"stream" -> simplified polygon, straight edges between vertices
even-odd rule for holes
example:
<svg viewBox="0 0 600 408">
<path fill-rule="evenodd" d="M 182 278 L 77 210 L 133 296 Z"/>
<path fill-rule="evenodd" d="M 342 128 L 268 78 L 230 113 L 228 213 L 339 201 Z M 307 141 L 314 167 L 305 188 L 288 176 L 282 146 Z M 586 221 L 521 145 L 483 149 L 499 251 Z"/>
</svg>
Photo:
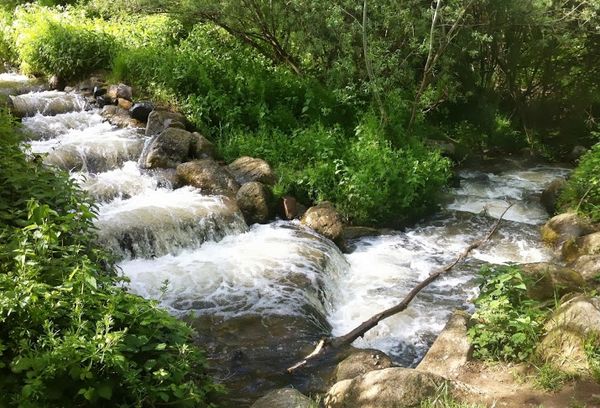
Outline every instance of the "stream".
<svg viewBox="0 0 600 408">
<path fill-rule="evenodd" d="M 171 172 L 141 170 L 137 163 L 147 138 L 140 129 L 114 127 L 104 120 L 97 109 L 87 109 L 85 100 L 76 95 L 52 91 L 30 93 L 20 97 L 32 114 L 22 119 L 33 153 L 44 153 L 46 163 L 71 172 L 73 178 L 98 201 L 99 214 L 96 222 L 99 243 L 117 256 L 120 272 L 130 280 L 128 291 L 160 302 L 161 306 L 199 329 L 197 341 L 206 351 L 214 376 L 231 390 L 222 406 L 247 406 L 270 389 L 290 384 L 307 393 L 323 390 L 328 380 L 328 370 L 305 370 L 293 376 L 284 373 L 284 369 L 312 350 L 316 341 L 324 335 L 341 335 L 379 311 L 392 306 L 433 270 L 449 262 L 471 242 L 482 237 L 510 201 L 515 203 L 495 237 L 480 250 L 475 250 L 469 260 L 424 290 L 404 313 L 385 320 L 353 345 L 360 348 L 377 348 L 389 354 L 401 366 L 416 366 L 455 309 L 472 309 L 471 299 L 477 294 L 476 272 L 483 264 L 542 262 L 550 259 L 552 254 L 539 241 L 539 226 L 549 217 L 539 203 L 539 194 L 554 178 L 567 175 L 569 169 L 507 158 L 459 170 L 460 186 L 447 191 L 442 210 L 412 228 L 349 241 L 349 254 L 344 254 L 331 242 L 294 221 L 276 221 L 267 225 L 246 225 L 235 204 L 225 197 L 206 195 L 192 187 L 173 188 Z M 52 116 L 43 114 L 51 104 L 60 105 L 62 113 Z"/>
</svg>

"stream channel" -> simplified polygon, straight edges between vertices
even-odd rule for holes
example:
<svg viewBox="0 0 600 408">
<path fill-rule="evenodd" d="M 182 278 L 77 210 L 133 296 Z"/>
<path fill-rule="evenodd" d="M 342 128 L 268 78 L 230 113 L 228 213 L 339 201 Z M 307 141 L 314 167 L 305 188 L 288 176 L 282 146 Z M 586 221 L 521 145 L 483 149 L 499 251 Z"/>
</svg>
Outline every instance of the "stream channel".
<svg viewBox="0 0 600 408">
<path fill-rule="evenodd" d="M 247 406 L 270 389 L 291 384 L 306 393 L 322 390 L 328 376 L 320 371 L 305 370 L 292 376 L 283 370 L 307 354 L 322 335 L 341 335 L 382 309 L 392 306 L 434 269 L 449 262 L 471 242 L 482 237 L 507 205 L 505 199 L 516 202 L 496 236 L 482 250 L 475 250 L 469 260 L 424 290 L 406 311 L 383 322 L 353 345 L 360 348 L 377 348 L 389 354 L 399 365 L 414 366 L 419 362 L 455 308 L 471 310 L 471 301 L 477 293 L 475 273 L 484 264 L 543 262 L 553 255 L 539 241 L 539 226 L 549 217 L 539 203 L 540 191 L 556 177 L 567 175 L 569 169 L 506 158 L 458 172 L 460 186 L 449 190 L 442 209 L 437 214 L 404 231 L 390 231 L 380 236 L 360 238 L 349 242 L 350 253 L 343 255 L 333 243 L 294 221 L 276 221 L 267 225 L 246 225 L 236 206 L 225 197 L 206 195 L 192 187 L 173 188 L 170 172 L 141 170 L 137 163 L 147 138 L 140 129 L 114 127 L 105 121 L 98 110 L 86 108 L 85 101 L 77 95 L 50 91 L 20 95 L 37 113 L 23 119 L 33 153 L 47 153 L 45 162 L 68 171 L 98 201 L 98 242 L 118 256 L 121 273 L 130 279 L 128 291 L 156 300 L 169 312 L 190 322 L 199 332 L 198 342 L 207 352 L 213 374 L 231 390 L 222 406 Z M 68 106 L 65 113 L 52 116 L 43 114 L 49 105 L 58 103 Z"/>
</svg>

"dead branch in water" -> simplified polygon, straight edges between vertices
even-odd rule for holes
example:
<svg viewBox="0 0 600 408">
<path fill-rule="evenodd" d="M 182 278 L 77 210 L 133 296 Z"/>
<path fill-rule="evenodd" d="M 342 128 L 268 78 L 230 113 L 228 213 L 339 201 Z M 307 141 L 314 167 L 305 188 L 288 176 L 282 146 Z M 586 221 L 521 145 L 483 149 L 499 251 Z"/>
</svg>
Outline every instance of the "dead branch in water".
<svg viewBox="0 0 600 408">
<path fill-rule="evenodd" d="M 510 203 L 500 216 L 491 229 L 485 237 L 472 243 L 461 252 L 454 261 L 433 272 L 425 279 L 412 289 L 400 303 L 373 316 L 346 334 L 338 337 L 328 338 L 324 338 L 319 341 L 314 351 L 309 354 L 302 360 L 287 369 L 287 372 L 291 373 L 301 367 L 325 353 L 349 345 L 368 331 L 378 325 L 379 322 L 387 318 L 405 310 L 418 293 L 442 275 L 450 271 L 458 264 L 462 262 L 469 256 L 470 252 L 479 247 L 489 240 L 497 230 L 506 212 L 512 207 L 513 203 Z"/>
</svg>

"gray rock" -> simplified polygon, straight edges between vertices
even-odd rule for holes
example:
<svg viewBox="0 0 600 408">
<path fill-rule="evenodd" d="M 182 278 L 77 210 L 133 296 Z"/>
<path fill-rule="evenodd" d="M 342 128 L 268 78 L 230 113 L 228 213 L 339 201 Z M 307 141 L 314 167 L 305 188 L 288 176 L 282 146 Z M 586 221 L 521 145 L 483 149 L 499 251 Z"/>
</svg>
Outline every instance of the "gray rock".
<svg viewBox="0 0 600 408">
<path fill-rule="evenodd" d="M 556 206 L 558 198 L 560 195 L 566 184 L 566 180 L 562 177 L 554 180 L 544 189 L 541 195 L 540 200 L 542 205 L 546 210 L 551 215 L 555 213 L 557 209 Z"/>
<path fill-rule="evenodd" d="M 574 213 L 564 213 L 552 217 L 541 229 L 542 238 L 545 243 L 552 245 L 558 245 L 568 240 L 572 240 L 584 235 L 591 233 L 593 230 L 590 224 Z"/>
<path fill-rule="evenodd" d="M 395 367 L 369 372 L 363 375 L 336 383 L 326 394 L 324 401 L 327 408 L 381 408 L 385 407 L 402 408 L 419 408 L 424 400 L 435 395 L 437 391 L 446 383 L 451 394 L 455 390 L 451 382 L 437 375 L 413 369 Z"/>
<path fill-rule="evenodd" d="M 121 127 L 134 127 L 139 128 L 144 127 L 142 123 L 135 119 L 130 117 L 128 111 L 121 108 L 115 105 L 107 105 L 102 108 L 101 115 L 108 120 L 108 122 L 116 126 Z"/>
<path fill-rule="evenodd" d="M 263 184 L 258 182 L 250 182 L 242 185 L 236 195 L 237 204 L 244 217 L 247 224 L 261 223 L 262 224 L 266 223 L 272 218 L 273 200 L 273 195 L 269 188 Z"/>
<path fill-rule="evenodd" d="M 218 165 L 218 163 L 211 159 L 202 159 L 180 164 L 177 168 L 177 178 L 179 183 L 183 185 L 190 185 L 199 188 L 206 194 L 219 194 L 234 197 L 239 189 L 241 187 L 232 176 L 224 169 Z"/>
<path fill-rule="evenodd" d="M 600 232 L 596 232 L 594 233 L 588 234 L 575 239 L 568 240 L 562 245 L 561 253 L 564 260 L 568 262 L 575 262 L 580 257 L 586 255 L 600 255 Z"/>
<path fill-rule="evenodd" d="M 152 136 L 160 133 L 164 130 L 170 127 L 176 127 L 180 128 L 185 129 L 186 117 L 180 113 L 161 110 L 153 110 L 149 115 L 147 120 L 146 133 L 147 136 Z"/>
<path fill-rule="evenodd" d="M 108 89 L 107 94 L 114 102 L 119 98 L 125 99 L 129 101 L 133 101 L 132 91 L 131 87 L 121 83 L 117 85 L 111 85 Z"/>
<path fill-rule="evenodd" d="M 189 159 L 190 153 L 190 147 L 192 138 L 192 134 L 185 130 L 173 128 L 168 128 L 151 139 L 145 148 L 140 159 L 140 165 L 144 168 L 174 168 Z"/>
<path fill-rule="evenodd" d="M 284 388 L 282 389 L 278 389 L 270 392 L 256 401 L 250 408 L 311 408 L 313 403 L 310 399 L 294 389 L 290 388 Z"/>
<path fill-rule="evenodd" d="M 393 365 L 391 358 L 381 351 L 373 349 L 358 349 L 338 364 L 336 368 L 335 375 L 336 382 L 354 378 L 371 371 L 384 369 L 392 367 Z"/>
<path fill-rule="evenodd" d="M 302 223 L 327 238 L 339 244 L 342 242 L 343 225 L 341 217 L 334 207 L 332 203 L 328 202 L 324 202 L 308 209 L 301 219 Z"/>
<path fill-rule="evenodd" d="M 583 255 L 574 262 L 568 266 L 580 273 L 585 281 L 591 284 L 596 285 L 600 283 L 599 279 L 600 277 L 600 255 Z"/>
<path fill-rule="evenodd" d="M 237 159 L 228 166 L 230 172 L 240 184 L 242 184 L 253 181 L 257 181 L 267 185 L 274 185 L 276 182 L 276 177 L 268 163 L 261 159 L 244 156 Z"/>
<path fill-rule="evenodd" d="M 215 156 L 216 150 L 215 145 L 198 132 L 192 133 L 191 144 L 190 148 L 191 156 L 198 159 L 206 158 L 210 158 Z"/>
<path fill-rule="evenodd" d="M 578 161 L 587 151 L 587 150 L 584 146 L 578 145 L 572 149 L 572 150 L 568 157 L 570 161 Z"/>
<path fill-rule="evenodd" d="M 600 299 L 583 296 L 578 296 L 563 303 L 546 323 L 545 330 L 546 334 L 539 345 L 537 351 L 542 360 L 550 364 L 556 368 L 568 374 L 579 375 L 590 375 L 590 368 L 585 349 L 586 343 L 592 339 L 596 342 L 596 346 L 600 346 L 599 342 L 600 338 Z"/>
<path fill-rule="evenodd" d="M 555 299 L 557 295 L 559 298 L 567 294 L 581 292 L 585 290 L 586 286 L 585 280 L 580 273 L 571 268 L 551 263 L 544 262 L 536 263 L 522 264 L 520 267 L 526 275 L 530 277 L 532 282 L 528 288 L 528 295 L 530 298 L 542 301 Z"/>
<path fill-rule="evenodd" d="M 468 340 L 467 333 L 470 317 L 465 311 L 455 311 L 440 334 L 435 341 L 423 359 L 417 367 L 418 370 L 425 371 L 448 378 L 455 378 L 458 374 L 459 369 L 463 366 L 470 360 L 473 348 Z"/>
</svg>

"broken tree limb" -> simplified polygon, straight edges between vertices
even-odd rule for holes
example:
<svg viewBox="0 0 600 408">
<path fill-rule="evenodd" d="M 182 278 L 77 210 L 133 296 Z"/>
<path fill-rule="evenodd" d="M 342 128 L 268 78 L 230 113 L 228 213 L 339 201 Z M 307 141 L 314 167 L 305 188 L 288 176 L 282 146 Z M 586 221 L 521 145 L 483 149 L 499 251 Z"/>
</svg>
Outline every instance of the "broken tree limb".
<svg viewBox="0 0 600 408">
<path fill-rule="evenodd" d="M 513 204 L 510 203 L 494 224 L 491 229 L 485 237 L 472 243 L 461 252 L 454 261 L 433 272 L 425 279 L 412 289 L 400 303 L 373 316 L 346 334 L 338 337 L 321 339 L 314 350 L 302 360 L 286 370 L 290 373 L 304 366 L 311 361 L 321 356 L 323 353 L 349 345 L 368 331 L 378 325 L 379 322 L 389 317 L 404 311 L 415 297 L 426 287 L 442 275 L 450 271 L 458 264 L 465 260 L 474 249 L 478 248 L 490 239 L 498 229 L 503 218 Z"/>
</svg>

